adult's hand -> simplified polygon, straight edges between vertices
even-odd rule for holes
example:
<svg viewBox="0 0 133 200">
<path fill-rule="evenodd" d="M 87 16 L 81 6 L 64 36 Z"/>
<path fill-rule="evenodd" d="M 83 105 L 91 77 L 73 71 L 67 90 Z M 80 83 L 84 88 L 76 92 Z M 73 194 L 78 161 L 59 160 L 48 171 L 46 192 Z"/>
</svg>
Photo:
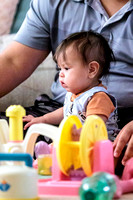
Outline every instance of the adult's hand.
<svg viewBox="0 0 133 200">
<path fill-rule="evenodd" d="M 126 161 L 130 159 L 132 156 L 133 158 L 133 121 L 130 122 L 126 125 L 125 125 L 118 135 L 116 139 L 113 144 L 114 150 L 114 157 L 119 157 L 123 149 L 126 145 L 128 143 L 125 153 L 122 160 L 122 164 L 125 165 Z"/>
</svg>

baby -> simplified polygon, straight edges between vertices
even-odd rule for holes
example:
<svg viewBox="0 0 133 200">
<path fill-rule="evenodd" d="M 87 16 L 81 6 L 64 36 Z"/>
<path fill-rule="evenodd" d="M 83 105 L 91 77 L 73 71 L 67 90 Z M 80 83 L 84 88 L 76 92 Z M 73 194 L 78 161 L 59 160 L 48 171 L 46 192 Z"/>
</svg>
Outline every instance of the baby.
<svg viewBox="0 0 133 200">
<path fill-rule="evenodd" d="M 56 50 L 54 57 L 54 59 L 57 63 L 59 71 L 59 80 L 61 84 L 67 91 L 65 99 L 64 106 L 52 112 L 47 114 L 40 117 L 34 117 L 30 115 L 24 117 L 23 121 L 28 123 L 23 127 L 26 129 L 33 124 L 38 123 L 44 123 L 56 125 L 59 125 L 63 118 L 72 115 L 77 115 L 83 124 L 88 115 L 97 115 L 101 117 L 106 124 L 110 140 L 114 140 L 114 135 L 117 131 L 116 103 L 115 98 L 109 94 L 106 88 L 102 83 L 101 78 L 109 74 L 110 63 L 114 58 L 113 53 L 108 43 L 105 38 L 101 35 L 92 31 L 72 33 L 70 36 L 63 40 Z"/>
</svg>

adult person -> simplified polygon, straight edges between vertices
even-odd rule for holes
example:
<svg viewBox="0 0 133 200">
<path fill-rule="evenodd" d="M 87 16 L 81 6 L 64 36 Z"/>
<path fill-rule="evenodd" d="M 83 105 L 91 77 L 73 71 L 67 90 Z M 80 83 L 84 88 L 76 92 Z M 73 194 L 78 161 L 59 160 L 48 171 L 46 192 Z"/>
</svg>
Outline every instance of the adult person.
<svg viewBox="0 0 133 200">
<path fill-rule="evenodd" d="M 132 50 L 133 42 L 133 33 L 132 29 L 133 25 L 133 0 L 60 0 L 32 0 L 30 9 L 27 14 L 26 18 L 16 37 L 14 42 L 0 55 L 0 72 L 1 76 L 0 87 L 0 96 L 4 95 L 13 89 L 22 82 L 29 77 L 39 64 L 46 58 L 50 51 L 54 52 L 59 43 L 71 33 L 79 31 L 87 31 L 91 29 L 100 33 L 109 41 L 109 43 L 115 54 L 116 62 L 112 62 L 110 71 L 109 80 L 107 84 L 108 91 L 118 99 L 118 108 L 120 108 L 120 128 L 132 119 L 133 97 L 132 81 L 133 73 L 132 67 L 133 65 L 133 48 Z M 63 103 L 65 92 L 58 81 L 58 76 L 56 76 L 55 81 L 51 87 L 55 100 Z M 127 114 L 125 118 L 125 113 Z"/>
</svg>

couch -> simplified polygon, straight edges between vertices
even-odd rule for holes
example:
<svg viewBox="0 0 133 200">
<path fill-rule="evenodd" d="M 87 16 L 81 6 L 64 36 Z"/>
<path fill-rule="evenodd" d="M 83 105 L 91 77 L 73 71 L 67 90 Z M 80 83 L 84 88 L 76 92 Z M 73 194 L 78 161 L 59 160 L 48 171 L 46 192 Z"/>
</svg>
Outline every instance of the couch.
<svg viewBox="0 0 133 200">
<path fill-rule="evenodd" d="M 41 63 L 32 75 L 24 82 L 8 94 L 1 98 L 0 99 L 0 111 L 5 111 L 8 106 L 12 105 L 16 105 L 18 104 L 23 106 L 25 107 L 34 105 L 34 101 L 37 96 L 43 93 L 45 93 L 52 97 L 51 90 L 50 92 L 50 87 L 54 79 L 54 76 L 56 72 L 55 68 L 55 64 L 52 58 L 52 54 L 50 54 L 45 61 Z M 9 15 L 9 12 L 10 14 L 10 21 L 9 23 L 9 19 L 7 20 L 5 16 L 3 17 L 5 21 L 4 26 L 3 31 L 0 32 L 0 51 L 3 51 L 12 41 L 16 33 L 21 25 L 24 18 L 29 7 L 30 1 L 31 0 L 4 0 L 6 8 L 8 8 L 7 15 Z M 2 6 L 0 1 L 0 6 L 3 9 L 3 4 Z M 8 29 L 6 26 L 5 28 L 5 24 L 8 24 Z M 12 6 L 13 4 L 15 8 L 11 8 Z M 0 15 L 0 21 L 2 17 Z M 0 14 L 1 12 L 1 8 L 0 9 Z M 13 1 L 12 3 L 11 5 L 11 1 Z M 9 11 L 11 9 L 11 12 L 11 13 Z M 8 16 L 6 17 L 9 18 Z"/>
</svg>

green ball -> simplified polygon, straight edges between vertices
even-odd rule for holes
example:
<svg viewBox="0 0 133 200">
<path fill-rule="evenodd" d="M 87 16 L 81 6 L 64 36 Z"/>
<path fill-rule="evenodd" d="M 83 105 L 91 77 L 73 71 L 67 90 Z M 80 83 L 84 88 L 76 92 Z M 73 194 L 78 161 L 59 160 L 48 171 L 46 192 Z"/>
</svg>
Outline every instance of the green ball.
<svg viewBox="0 0 133 200">
<path fill-rule="evenodd" d="M 84 178 L 79 189 L 79 193 L 80 197 L 81 200 L 112 200 L 115 192 L 116 192 L 116 184 L 114 180 L 112 175 L 108 173 L 102 172 L 97 172 L 90 177 Z"/>
</svg>

